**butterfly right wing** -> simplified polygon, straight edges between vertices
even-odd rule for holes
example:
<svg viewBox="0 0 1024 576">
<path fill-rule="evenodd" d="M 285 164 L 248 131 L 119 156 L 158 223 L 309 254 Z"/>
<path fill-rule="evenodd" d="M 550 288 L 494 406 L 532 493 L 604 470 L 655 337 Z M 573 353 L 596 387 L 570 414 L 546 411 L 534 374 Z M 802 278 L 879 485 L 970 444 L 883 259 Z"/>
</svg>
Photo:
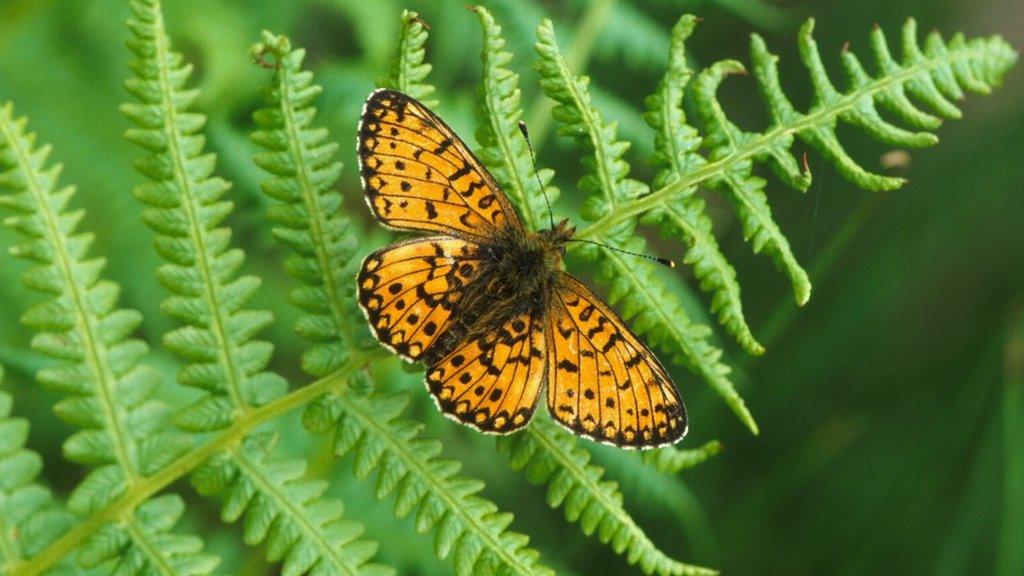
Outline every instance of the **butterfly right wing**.
<svg viewBox="0 0 1024 576">
<path fill-rule="evenodd" d="M 687 418 L 683 403 L 669 375 L 650 349 L 635 335 L 615 312 L 580 281 L 563 272 L 548 315 L 548 359 L 547 398 L 550 415 L 574 433 L 599 441 L 626 448 L 648 448 L 675 443 L 687 433 Z"/>
<path fill-rule="evenodd" d="M 367 202 L 377 219 L 387 225 L 401 229 L 440 232 L 478 241 L 492 238 L 508 226 L 522 232 L 522 224 L 507 198 L 484 167 L 464 143 L 443 121 L 415 99 L 393 90 L 376 90 L 366 101 L 358 132 L 358 156 Z"/>
<path fill-rule="evenodd" d="M 408 361 L 419 361 L 449 328 L 454 309 L 462 298 L 466 285 L 478 278 L 480 261 L 479 248 L 475 243 L 453 237 L 440 236 L 412 239 L 388 245 L 366 257 L 357 278 L 359 302 L 375 336 L 380 342 Z"/>
</svg>

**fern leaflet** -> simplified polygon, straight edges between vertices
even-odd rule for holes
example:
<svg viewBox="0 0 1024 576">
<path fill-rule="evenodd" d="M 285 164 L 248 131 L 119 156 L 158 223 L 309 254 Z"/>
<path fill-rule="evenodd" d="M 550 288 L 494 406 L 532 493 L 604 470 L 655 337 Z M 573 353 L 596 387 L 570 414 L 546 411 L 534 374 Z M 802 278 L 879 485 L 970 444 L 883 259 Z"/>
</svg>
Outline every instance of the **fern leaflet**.
<svg viewBox="0 0 1024 576">
<path fill-rule="evenodd" d="M 720 453 L 723 449 L 722 444 L 714 439 L 695 449 L 679 449 L 671 447 L 666 447 L 644 452 L 642 456 L 644 463 L 661 472 L 672 474 L 697 466 L 712 457 Z"/>
</svg>

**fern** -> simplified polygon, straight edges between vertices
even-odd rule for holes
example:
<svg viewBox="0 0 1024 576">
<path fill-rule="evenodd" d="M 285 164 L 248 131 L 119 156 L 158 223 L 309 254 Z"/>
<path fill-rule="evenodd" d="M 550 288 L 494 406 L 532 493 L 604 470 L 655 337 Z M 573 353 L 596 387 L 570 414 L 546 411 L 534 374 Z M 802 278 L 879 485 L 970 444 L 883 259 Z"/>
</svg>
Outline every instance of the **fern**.
<svg viewBox="0 0 1024 576">
<path fill-rule="evenodd" d="M 599 112 L 592 106 L 587 88 L 590 79 L 573 75 L 559 51 L 550 20 L 545 20 L 538 29 L 537 51 L 540 57 L 536 65 L 544 92 L 559 105 L 552 112 L 560 123 L 559 134 L 576 137 L 589 152 L 582 160 L 586 173 L 579 181 L 579 188 L 589 194 L 580 211 L 582 218 L 593 222 L 621 212 L 650 191 L 646 185 L 628 177 L 629 167 L 623 157 L 629 145 L 617 139 L 615 123 L 606 123 Z M 626 256 L 613 250 L 588 246 L 579 252 L 592 259 L 601 251 L 600 277 L 609 285 L 610 300 L 620 303 L 625 316 L 632 317 L 634 329 L 646 334 L 651 343 L 660 344 L 677 355 L 677 359 L 697 371 L 722 397 L 747 426 L 756 433 L 758 427 L 727 376 L 729 369 L 719 361 L 722 352 L 707 342 L 711 329 L 691 321 L 678 298 L 653 274 L 653 266 L 645 260 Z M 635 252 L 644 252 L 644 241 L 635 235 L 636 217 L 620 220 L 615 228 L 607 230 L 599 236 L 582 231 L 581 237 L 597 237 L 610 246 Z"/>
<path fill-rule="evenodd" d="M 232 209 L 232 203 L 221 199 L 230 184 L 212 175 L 216 159 L 203 151 L 203 137 L 198 133 L 206 118 L 188 110 L 199 92 L 184 87 L 192 68 L 171 48 L 158 2 L 132 2 L 135 20 L 128 22 L 135 39 L 129 44 L 136 57 L 127 88 L 141 103 L 123 105 L 123 112 L 139 127 L 128 131 L 127 137 L 151 153 L 136 165 L 153 182 L 136 187 L 136 196 L 149 206 L 143 220 L 157 233 L 157 251 L 170 262 L 157 271 L 162 283 L 173 294 L 163 303 L 165 312 L 185 325 L 165 335 L 164 344 L 177 355 L 192 363 L 180 371 L 179 382 L 209 392 L 177 415 L 178 426 L 195 431 L 221 430 L 286 393 L 287 383 L 279 375 L 265 370 L 273 350 L 271 344 L 251 338 L 273 320 L 269 312 L 243 309 L 261 282 L 254 276 L 233 277 L 245 258 L 241 249 L 228 249 L 230 230 L 219 225 Z M 246 512 L 246 542 L 254 546 L 266 540 L 268 560 L 283 560 L 286 574 L 376 574 L 386 570 L 379 566 L 365 564 L 377 544 L 353 539 L 363 530 L 357 523 L 339 524 L 340 502 L 312 496 L 323 488 L 301 478 L 303 464 L 278 460 L 267 453 L 253 454 L 253 439 L 209 460 L 192 478 L 201 493 L 226 492 L 222 519 L 233 522 Z"/>
<path fill-rule="evenodd" d="M 35 135 L 26 132 L 26 120 L 14 120 L 12 105 L 0 106 L 0 184 L 13 192 L 0 198 L 0 203 L 18 213 L 4 221 L 27 238 L 11 250 L 13 254 L 38 264 L 23 277 L 26 286 L 51 298 L 26 312 L 22 321 L 38 331 L 32 345 L 57 363 L 38 372 L 40 382 L 67 396 L 54 409 L 65 420 L 83 428 L 64 443 L 65 456 L 75 462 L 95 467 L 71 493 L 67 508 L 82 516 L 96 514 L 147 476 L 159 470 L 189 447 L 185 437 L 163 427 L 169 408 L 152 398 L 159 378 L 152 368 L 139 362 L 148 349 L 143 342 L 127 337 L 142 322 L 138 312 L 117 308 L 118 285 L 100 278 L 105 261 L 86 257 L 93 235 L 75 232 L 85 212 L 66 210 L 75 189 L 58 185 L 61 165 L 47 166 L 50 146 L 35 147 Z M 161 547 L 159 541 L 192 538 L 169 533 L 179 518 L 166 508 L 152 507 L 128 512 L 115 523 L 108 523 L 85 544 L 78 561 L 88 567 L 104 562 L 126 574 L 158 573 L 168 563 L 189 563 L 201 568 L 191 574 L 207 574 L 216 562 L 201 553 L 202 543 L 179 549 Z M 30 574 L 33 568 L 30 563 L 24 567 Z"/>
<path fill-rule="evenodd" d="M 476 134 L 480 147 L 478 151 L 480 157 L 515 204 L 528 229 L 538 230 L 548 225 L 547 201 L 556 202 L 559 190 L 549 185 L 554 176 L 553 170 L 543 169 L 535 172 L 526 141 L 517 124 L 523 115 L 518 76 L 505 67 L 513 58 L 505 49 L 505 41 L 498 26 L 489 12 L 482 7 L 474 7 L 481 24 L 483 35 L 483 77 L 477 91 L 480 104 L 478 108 L 479 127 Z"/>
<path fill-rule="evenodd" d="M 631 237 L 639 217 L 670 235 L 682 235 L 692 247 L 686 261 L 694 266 L 704 288 L 714 291 L 711 309 L 749 352 L 761 351 L 742 318 L 738 289 L 730 266 L 713 247 L 710 225 L 693 193 L 699 184 L 721 190 L 730 200 L 756 253 L 764 250 L 790 278 L 797 303 L 804 304 L 810 295 L 810 281 L 791 253 L 788 241 L 774 222 L 764 192 L 767 181 L 753 173 L 755 163 L 766 163 L 783 183 L 802 191 L 810 185 L 810 174 L 790 152 L 795 135 L 822 153 L 847 178 L 867 190 L 885 190 L 899 186 L 903 180 L 868 173 L 845 153 L 834 131 L 837 119 L 858 126 L 887 143 L 918 147 L 935 142 L 928 132 L 911 132 L 883 122 L 875 108 L 876 101 L 892 110 L 905 121 L 921 128 L 935 128 L 938 118 L 917 109 L 907 96 L 908 92 L 950 118 L 954 116 L 951 102 L 964 88 L 984 92 L 999 81 L 1016 60 L 1016 52 L 999 37 L 968 42 L 958 35 L 947 45 L 934 33 L 921 51 L 918 47 L 913 19 L 903 29 L 904 63 L 892 60 L 880 29 L 871 36 L 879 73 L 875 78 L 867 74 L 850 51 L 842 55 L 852 87 L 844 94 L 829 82 L 811 35 L 813 20 L 801 28 L 800 49 L 814 86 L 815 101 L 807 115 L 795 111 L 778 84 L 776 60 L 759 36 L 753 36 L 751 47 L 755 76 L 771 114 L 772 124 L 762 133 L 745 133 L 728 120 L 714 93 L 727 75 L 745 71 L 737 61 L 719 61 L 699 73 L 693 83 L 681 54 L 694 21 L 688 15 L 676 26 L 670 69 L 657 94 L 649 100 L 648 121 L 658 130 L 654 163 L 662 168 L 651 192 L 627 178 L 628 167 L 621 158 L 626 145 L 615 140 L 614 130 L 590 104 L 586 79 L 573 77 L 559 53 L 549 20 L 538 28 L 539 69 L 546 94 L 560 104 L 556 109 L 562 133 L 578 137 L 592 153 L 583 159 L 588 172 L 579 187 L 590 194 L 580 214 L 592 223 L 580 231 L 580 237 L 601 239 L 634 251 L 643 247 L 641 241 Z M 721 353 L 705 341 L 710 331 L 689 321 L 679 305 L 655 278 L 648 263 L 627 261 L 605 249 L 603 271 L 628 314 L 638 314 L 635 325 L 652 340 L 665 342 L 713 387 L 755 434 L 758 428 L 727 377 L 729 369 L 718 362 Z M 702 142 L 708 153 L 699 155 L 700 133 L 686 124 L 679 103 L 684 88 L 691 94 L 705 130 Z"/>
<path fill-rule="evenodd" d="M 401 91 L 421 101 L 429 107 L 437 106 L 437 101 L 427 98 L 435 92 L 435 87 L 426 82 L 426 78 L 433 66 L 425 62 L 425 46 L 428 36 L 427 27 L 416 12 L 403 9 L 401 32 L 396 53 L 387 76 L 378 80 L 379 86 Z"/>
<path fill-rule="evenodd" d="M 0 390 L 0 573 L 10 573 L 66 532 L 75 522 L 75 517 L 55 501 L 49 489 L 37 482 L 37 478 L 43 466 L 42 459 L 37 453 L 25 448 L 29 425 L 26 419 L 11 417 L 13 400 L 10 394 Z M 3 377 L 3 370 L 0 366 L 0 382 Z"/>
<path fill-rule="evenodd" d="M 622 507 L 622 495 L 614 482 L 602 479 L 604 470 L 590 463 L 590 453 L 577 445 L 577 439 L 547 420 L 536 419 L 525 432 L 502 438 L 498 441 L 499 450 L 508 454 L 511 468 L 524 471 L 528 480 L 536 484 L 548 483 L 547 500 L 551 507 L 564 506 L 566 520 L 580 523 L 581 530 L 589 536 L 596 531 L 602 543 L 609 543 L 617 554 L 625 554 L 630 564 L 638 564 L 646 574 L 677 575 L 705 575 L 718 573 L 713 570 L 681 563 L 670 558 L 660 551 Z"/>
<path fill-rule="evenodd" d="M 673 474 L 696 466 L 721 452 L 723 448 L 720 442 L 714 439 L 695 449 L 680 449 L 666 447 L 642 453 L 642 457 L 645 463 L 658 471 Z"/>
<path fill-rule="evenodd" d="M 622 506 L 622 498 L 613 483 L 599 480 L 604 471 L 589 464 L 589 452 L 577 447 L 575 439 L 539 416 L 524 433 L 498 439 L 499 450 L 511 453 L 510 464 L 515 469 L 545 470 L 527 475 L 535 483 L 550 482 L 548 503 L 553 507 L 564 505 L 567 520 L 580 522 L 581 529 L 589 536 L 600 526 L 599 539 L 605 543 L 611 542 L 615 552 L 626 553 L 630 563 L 639 563 L 646 573 L 687 574 L 711 572 L 674 561 L 658 550 Z M 519 208 L 529 225 L 540 227 L 546 220 L 543 192 L 536 180 L 526 144 L 515 123 L 522 115 L 516 76 L 502 66 L 512 59 L 505 50 L 500 28 L 485 8 L 475 7 L 483 32 L 483 80 L 479 89 L 481 125 L 477 136 L 483 146 L 482 156 L 494 170 L 495 176 Z M 543 172 L 545 180 L 550 180 L 554 174 L 548 170 Z"/>
<path fill-rule="evenodd" d="M 315 111 L 311 104 L 320 90 L 312 82 L 312 74 L 301 69 L 304 51 L 292 49 L 288 39 L 265 32 L 261 43 L 253 48 L 261 60 L 276 70 L 269 98 L 272 106 L 255 114 L 261 129 L 253 138 L 270 151 L 257 155 L 256 162 L 273 176 L 262 185 L 265 192 L 281 202 L 271 207 L 271 218 L 287 227 L 279 229 L 274 236 L 295 251 L 289 273 L 305 285 L 293 292 L 293 302 L 311 315 L 298 321 L 297 332 L 309 341 L 345 349 L 349 319 L 351 281 L 340 287 L 339 270 L 351 270 L 355 238 L 350 234 L 351 223 L 337 212 L 341 196 L 331 188 L 342 167 L 332 159 L 337 147 L 323 144 L 328 138 L 326 130 L 312 127 Z M 441 443 L 419 437 L 420 425 L 399 417 L 407 401 L 404 395 L 363 394 L 345 388 L 315 402 L 303 417 L 307 427 L 315 431 L 335 430 L 334 452 L 340 456 L 352 451 L 356 452 L 356 475 L 363 478 L 378 469 L 377 496 L 382 499 L 397 489 L 396 515 L 401 517 L 416 509 L 418 531 L 436 530 L 435 550 L 440 559 L 452 554 L 458 574 L 493 573 L 540 574 L 548 572 L 537 564 L 537 553 L 526 547 L 526 537 L 506 530 L 512 515 L 498 512 L 494 504 L 475 495 L 484 487 L 480 481 L 457 475 L 459 463 L 439 458 Z M 403 18 L 403 38 L 400 47 L 395 62 L 413 62 L 416 70 L 430 70 L 421 57 L 427 32 L 417 32 L 415 42 L 407 41 L 408 28 L 423 26 L 408 12 Z M 397 64 L 386 84 L 422 94 L 426 74 L 404 74 Z M 314 375 L 325 366 L 306 361 L 315 348 L 304 353 L 304 368 Z M 312 316 L 320 329 L 313 331 L 302 329 Z M 350 238 L 339 245 L 337 238 L 344 233 Z"/>
</svg>

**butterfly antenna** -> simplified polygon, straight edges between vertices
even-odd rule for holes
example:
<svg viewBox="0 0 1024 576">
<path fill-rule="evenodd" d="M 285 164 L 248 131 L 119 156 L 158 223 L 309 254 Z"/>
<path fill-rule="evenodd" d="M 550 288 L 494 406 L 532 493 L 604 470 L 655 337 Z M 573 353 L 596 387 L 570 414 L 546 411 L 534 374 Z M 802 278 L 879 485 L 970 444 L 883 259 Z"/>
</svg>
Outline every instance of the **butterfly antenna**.
<svg viewBox="0 0 1024 576">
<path fill-rule="evenodd" d="M 603 247 L 610 250 L 617 252 L 650 260 L 669 268 L 675 268 L 676 264 L 674 260 L 630 251 L 594 241 L 577 238 L 572 238 L 566 241 L 569 242 L 581 242 Z"/>
<path fill-rule="evenodd" d="M 539 172 L 537 168 L 535 155 L 529 135 L 526 123 L 523 121 L 519 121 L 518 126 L 526 141 L 534 170 L 535 176 L 545 199 L 548 211 L 551 228 L 554 229 L 555 225 L 550 201 L 547 195 L 545 187 L 539 176 Z"/>
</svg>

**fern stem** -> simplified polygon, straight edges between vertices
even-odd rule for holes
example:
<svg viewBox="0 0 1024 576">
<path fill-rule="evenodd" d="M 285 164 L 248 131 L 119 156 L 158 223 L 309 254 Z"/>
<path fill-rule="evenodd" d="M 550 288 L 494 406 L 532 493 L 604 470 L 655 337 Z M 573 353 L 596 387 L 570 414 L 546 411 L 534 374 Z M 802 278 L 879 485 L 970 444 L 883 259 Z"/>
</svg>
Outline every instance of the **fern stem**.
<svg viewBox="0 0 1024 576">
<path fill-rule="evenodd" d="M 167 154 L 172 162 L 174 179 L 184 198 L 183 205 L 188 221 L 191 240 L 196 244 L 196 259 L 210 313 L 210 328 L 216 340 L 216 351 L 227 377 L 227 390 L 233 405 L 244 413 L 251 409 L 241 390 L 241 382 L 246 378 L 235 361 L 235 354 L 231 353 L 231 344 L 227 334 L 225 312 L 226 308 L 221 301 L 215 286 L 214 273 L 209 258 L 207 232 L 195 210 L 197 204 L 196 193 L 187 174 L 185 155 L 181 149 L 181 135 L 178 129 L 178 105 L 174 98 L 170 67 L 171 55 L 169 38 L 166 33 L 163 12 L 158 1 L 153 3 L 157 6 L 153 11 L 154 20 L 153 25 L 158 32 L 154 42 L 157 54 L 155 59 L 159 64 L 159 81 L 161 103 L 167 119 L 163 127 L 167 143 Z"/>
<path fill-rule="evenodd" d="M 399 455 L 408 468 L 415 469 L 416 476 L 429 484 L 432 495 L 443 501 L 448 509 L 458 516 L 501 560 L 503 564 L 515 570 L 517 574 L 530 575 L 535 573 L 534 568 L 524 563 L 514 554 L 509 553 L 505 546 L 487 526 L 480 522 L 478 518 L 464 510 L 465 504 L 453 496 L 448 486 L 438 478 L 434 470 L 428 467 L 425 461 L 413 453 L 411 446 L 394 437 L 375 415 L 366 411 L 360 403 L 351 400 L 340 386 L 336 391 L 335 397 L 344 407 L 346 416 L 358 418 L 364 428 L 372 429 L 376 437 L 388 444 L 388 453 Z"/>
<path fill-rule="evenodd" d="M 0 114 L 0 132 L 15 155 L 18 167 L 25 180 L 25 188 L 30 191 L 37 207 L 45 222 L 47 241 L 54 251 L 55 262 L 59 268 L 75 311 L 77 330 L 83 340 L 82 344 L 87 352 L 86 361 L 98 384 L 96 392 L 105 421 L 109 427 L 118 464 L 124 473 L 126 482 L 130 486 L 139 479 L 129 447 L 130 443 L 112 395 L 118 381 L 106 355 L 99 352 L 102 346 L 94 315 L 90 314 L 86 302 L 85 288 L 74 272 L 72 265 L 73 258 L 66 243 L 66 238 L 59 232 L 61 225 L 32 165 L 28 152 L 22 145 L 22 140 L 9 121 L 10 114 Z M 9 104 L 5 107 L 10 110 Z"/>
<path fill-rule="evenodd" d="M 918 74 L 982 56 L 983 49 L 967 47 L 960 51 L 948 54 L 943 58 L 924 59 L 902 69 L 895 74 L 875 79 L 844 95 L 820 109 L 801 116 L 793 122 L 783 123 L 736 147 L 733 152 L 684 175 L 676 181 L 620 207 L 595 221 L 577 233 L 577 237 L 594 239 L 601 238 L 624 223 L 684 193 L 690 188 L 712 179 L 727 176 L 730 167 L 737 163 L 754 157 L 763 152 L 770 151 L 777 140 L 833 122 L 843 113 L 856 109 L 857 103 L 866 98 L 871 99 L 877 93 L 884 92 L 894 86 L 902 85 Z"/>
<path fill-rule="evenodd" d="M 571 474 L 579 484 L 586 487 L 587 493 L 597 500 L 606 511 L 614 516 L 618 525 L 627 527 L 635 539 L 643 543 L 641 547 L 654 551 L 662 557 L 659 561 L 673 565 L 671 574 L 684 575 L 710 575 L 719 574 L 715 570 L 679 562 L 662 554 L 644 532 L 625 511 L 620 502 L 616 502 L 609 493 L 598 484 L 593 473 L 578 465 L 577 461 L 569 456 L 561 445 L 551 436 L 556 431 L 551 423 L 538 421 L 529 426 L 526 431 L 558 462 L 560 466 Z"/>
<path fill-rule="evenodd" d="M 14 568 L 7 576 L 38 576 L 69 554 L 106 523 L 124 518 L 143 502 L 190 472 L 217 452 L 231 448 L 258 426 L 287 412 L 307 404 L 325 393 L 345 389 L 347 379 L 372 361 L 389 356 L 386 352 L 360 353 L 354 352 L 344 367 L 325 377 L 293 391 L 274 401 L 252 409 L 204 444 L 195 448 L 151 476 L 142 478 L 120 497 L 78 525 L 26 563 Z"/>
</svg>

